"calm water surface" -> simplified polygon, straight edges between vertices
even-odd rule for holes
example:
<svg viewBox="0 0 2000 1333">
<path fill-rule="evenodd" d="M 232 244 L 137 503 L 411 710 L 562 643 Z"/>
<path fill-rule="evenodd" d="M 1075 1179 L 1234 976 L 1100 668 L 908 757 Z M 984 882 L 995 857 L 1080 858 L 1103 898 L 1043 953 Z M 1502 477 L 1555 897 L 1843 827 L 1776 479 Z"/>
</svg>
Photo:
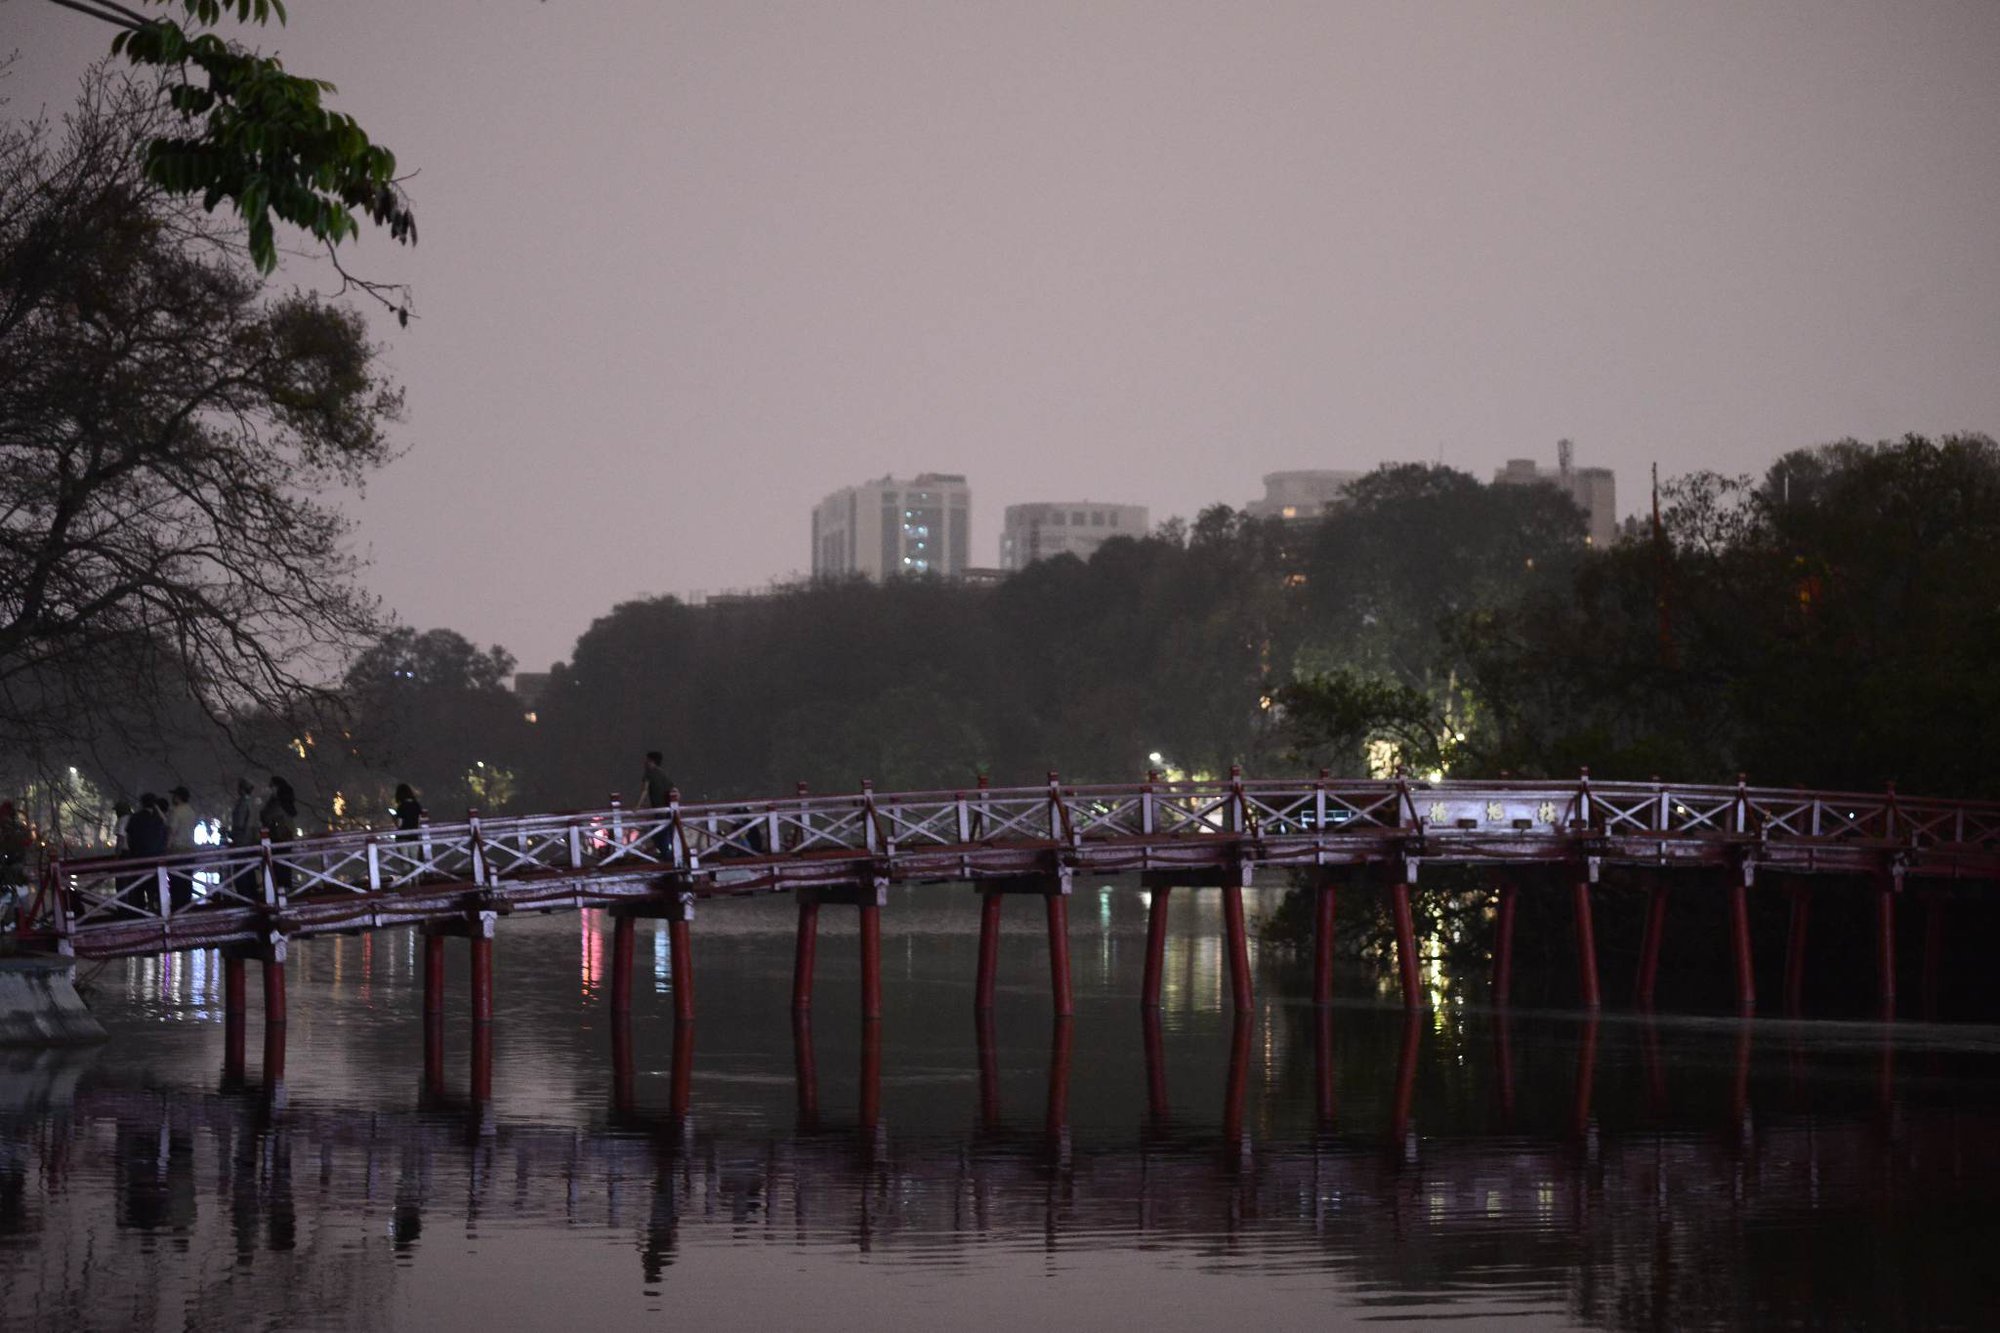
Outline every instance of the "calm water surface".
<svg viewBox="0 0 2000 1333">
<path fill-rule="evenodd" d="M 112 1042 L 80 1057 L 19 1057 L 0 1069 L 0 1325 L 36 1329 L 727 1327 L 1330 1327 L 1437 1318 L 1476 1328 L 1993 1327 L 2000 1307 L 2000 1033 L 1985 1029 L 1495 1014 L 1449 1003 L 1416 1022 L 1362 994 L 1317 1016 L 1295 962 L 1259 958 L 1257 1013 L 1239 1024 L 1228 1009 L 1216 894 L 1177 893 L 1162 1022 L 1149 1030 L 1136 1009 L 1146 924 L 1137 893 L 1089 889 L 1071 907 L 1077 1017 L 1052 1023 L 1038 904 L 1010 902 L 998 1014 L 983 1033 L 971 1014 L 978 908 L 964 888 L 904 891 L 884 914 L 887 1014 L 872 1045 L 858 1020 L 852 914 L 823 910 L 819 999 L 809 1032 L 791 1023 L 789 901 L 706 904 L 695 926 L 699 1023 L 674 1032 L 664 933 L 643 925 L 629 1067 L 621 1076 L 605 1006 L 610 924 L 591 913 L 501 923 L 489 1096 L 477 1097 L 461 944 L 455 942 L 443 1061 L 426 1069 L 417 944 L 408 931 L 294 946 L 284 1080 L 265 1077 L 254 969 L 247 1078 L 226 1077 L 219 968 L 212 954 L 115 963 L 86 978 Z"/>
</svg>

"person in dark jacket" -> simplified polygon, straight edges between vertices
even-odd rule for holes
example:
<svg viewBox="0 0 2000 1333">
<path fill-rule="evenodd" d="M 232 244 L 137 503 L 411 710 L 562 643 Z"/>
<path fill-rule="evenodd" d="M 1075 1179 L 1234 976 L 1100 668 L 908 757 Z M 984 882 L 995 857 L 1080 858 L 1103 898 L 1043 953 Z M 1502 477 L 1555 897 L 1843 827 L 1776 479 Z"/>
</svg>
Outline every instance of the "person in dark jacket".
<svg viewBox="0 0 2000 1333">
<path fill-rule="evenodd" d="M 130 856 L 135 859 L 153 858 L 167 854 L 168 824 L 163 810 L 164 802 L 156 793 L 146 793 L 141 795 L 139 807 L 133 814 L 127 826 L 127 842 Z M 157 876 L 146 872 L 142 878 L 137 877 L 123 892 L 136 900 L 130 905 L 156 915 L 160 909 Z M 135 896 L 129 892 L 134 887 L 138 890 Z"/>
<path fill-rule="evenodd" d="M 395 789 L 395 803 L 392 810 L 400 830 L 413 831 L 418 830 L 426 813 L 413 789 L 408 783 L 401 783 Z"/>
<path fill-rule="evenodd" d="M 274 775 L 270 780 L 269 796 L 257 816 L 265 834 L 275 846 L 296 839 L 300 833 L 296 796 L 290 783 L 282 777 Z M 272 868 L 272 877 L 276 887 L 282 891 L 291 889 L 293 881 L 292 867 L 279 861 Z"/>
</svg>

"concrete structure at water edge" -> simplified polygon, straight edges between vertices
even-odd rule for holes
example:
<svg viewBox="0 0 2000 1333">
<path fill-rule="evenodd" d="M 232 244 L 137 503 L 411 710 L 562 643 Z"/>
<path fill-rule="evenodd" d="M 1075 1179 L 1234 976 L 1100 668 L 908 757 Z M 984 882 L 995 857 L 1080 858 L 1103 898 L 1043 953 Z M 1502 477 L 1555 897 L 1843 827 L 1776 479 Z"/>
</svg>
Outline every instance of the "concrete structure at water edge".
<svg viewBox="0 0 2000 1333">
<path fill-rule="evenodd" d="M 80 998 L 73 983 L 74 965 L 69 958 L 42 954 L 0 955 L 0 1046 L 51 1046 L 103 1041 L 108 1034 Z"/>
</svg>

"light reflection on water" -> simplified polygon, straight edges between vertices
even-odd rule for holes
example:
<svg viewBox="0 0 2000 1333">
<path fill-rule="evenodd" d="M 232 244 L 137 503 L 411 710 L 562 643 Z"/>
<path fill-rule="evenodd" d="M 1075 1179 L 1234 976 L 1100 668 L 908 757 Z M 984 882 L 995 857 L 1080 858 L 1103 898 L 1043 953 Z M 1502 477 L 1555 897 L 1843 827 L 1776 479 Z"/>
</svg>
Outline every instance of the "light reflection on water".
<svg viewBox="0 0 2000 1333">
<path fill-rule="evenodd" d="M 1410 1023 L 1396 1010 L 1345 1003 L 1319 1021 L 1296 963 L 1261 958 L 1256 1014 L 1231 1020 L 1216 894 L 1176 892 L 1161 1024 L 1149 1031 L 1136 1012 L 1146 922 L 1138 894 L 1087 889 L 1071 912 L 1078 1017 L 1052 1025 L 1039 910 L 1009 902 L 998 1014 L 985 1026 L 971 1017 L 978 912 L 964 889 L 902 892 L 884 914 L 885 1022 L 860 1025 L 854 915 L 824 909 L 816 1010 L 802 1033 L 789 1016 L 792 916 L 784 901 L 705 903 L 694 926 L 700 1016 L 692 1034 L 673 1031 L 666 925 L 640 922 L 643 985 L 622 1072 L 604 1009 L 610 922 L 594 913 L 502 922 L 489 1101 L 474 1102 L 463 945 L 452 943 L 443 1064 L 425 1070 L 415 935 L 404 931 L 294 945 L 285 1087 L 264 1088 L 253 1051 L 247 1082 L 222 1087 L 221 966 L 212 953 L 112 963 L 93 978 L 93 1002 L 115 1037 L 93 1056 L 17 1058 L 0 1079 L 0 1310 L 23 1327 L 434 1327 L 639 1326 L 666 1322 L 1210 1327 L 1441 1316 L 1531 1328 L 1981 1324 L 1991 1299 L 1997 1038 L 1989 1031 L 1607 1018 L 1443 1010 Z"/>
</svg>

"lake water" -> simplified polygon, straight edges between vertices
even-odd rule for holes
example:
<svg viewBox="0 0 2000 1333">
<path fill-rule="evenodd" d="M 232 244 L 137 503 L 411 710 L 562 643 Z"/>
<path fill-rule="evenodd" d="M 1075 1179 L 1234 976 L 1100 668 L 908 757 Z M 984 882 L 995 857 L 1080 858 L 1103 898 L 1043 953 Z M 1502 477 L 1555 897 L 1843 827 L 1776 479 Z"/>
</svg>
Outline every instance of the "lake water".
<svg viewBox="0 0 2000 1333">
<path fill-rule="evenodd" d="M 1009 901 L 997 1014 L 983 1033 L 972 1012 L 977 902 L 964 887 L 899 890 L 883 913 L 886 1013 L 871 1043 L 860 1020 L 853 912 L 822 909 L 818 1001 L 807 1033 L 789 1015 L 792 915 L 789 900 L 705 903 L 694 926 L 698 1021 L 675 1033 L 664 932 L 642 922 L 629 1068 L 620 1076 L 606 1004 L 611 923 L 593 914 L 503 920 L 496 946 L 490 1096 L 476 1098 L 463 943 L 452 942 L 443 1064 L 426 1069 L 417 941 L 406 931 L 293 945 L 284 1081 L 264 1078 L 254 967 L 247 1078 L 225 1078 L 220 966 L 201 953 L 80 969 L 112 1041 L 92 1053 L 17 1055 L 0 1066 L 0 1326 L 28 1329 L 811 1327 L 1093 1328 L 1338 1327 L 1436 1318 L 1475 1328 L 1993 1327 L 2000 1307 L 2000 1031 L 1982 1028 L 1492 1012 L 1452 1002 L 1415 1020 L 1365 994 L 1316 1014 L 1297 960 L 1258 957 L 1256 1012 L 1238 1023 L 1229 1008 L 1217 894 L 1176 893 L 1162 1017 L 1149 1029 L 1137 1008 L 1146 920 L 1137 892 L 1090 887 L 1072 901 L 1075 1019 L 1052 1022 L 1039 904 Z"/>
</svg>

